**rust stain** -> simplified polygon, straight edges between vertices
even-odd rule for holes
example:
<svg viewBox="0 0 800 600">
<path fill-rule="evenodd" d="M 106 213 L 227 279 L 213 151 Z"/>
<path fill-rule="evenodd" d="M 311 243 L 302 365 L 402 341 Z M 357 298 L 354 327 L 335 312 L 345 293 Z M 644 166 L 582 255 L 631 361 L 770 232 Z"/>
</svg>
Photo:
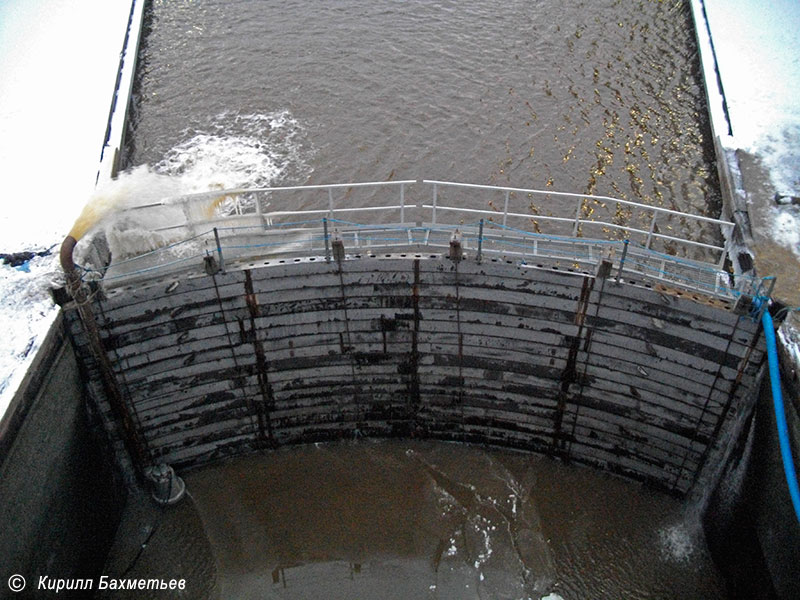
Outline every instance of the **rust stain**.
<svg viewBox="0 0 800 600">
<path fill-rule="evenodd" d="M 250 270 L 245 270 L 245 299 L 252 318 L 260 317 L 260 307 L 255 293 L 254 292 L 253 284 Z"/>
<path fill-rule="evenodd" d="M 263 347 L 257 336 L 256 318 L 260 315 L 260 308 L 254 290 L 250 270 L 244 270 L 245 276 L 245 296 L 250 316 L 250 334 L 256 358 L 257 378 L 262 401 L 256 403 L 256 410 L 260 437 L 274 447 L 275 443 L 270 413 L 274 406 L 274 396 L 272 387 L 269 381 L 267 370 L 267 363 Z"/>
<path fill-rule="evenodd" d="M 562 372 L 556 412 L 554 419 L 554 426 L 552 446 L 555 453 L 563 453 L 566 447 L 562 432 L 562 426 L 570 385 L 577 379 L 577 357 L 581 343 L 586 315 L 589 303 L 589 298 L 594 285 L 594 278 L 584 276 L 581 291 L 573 322 L 579 327 L 576 335 L 572 337 L 566 365 Z"/>
</svg>

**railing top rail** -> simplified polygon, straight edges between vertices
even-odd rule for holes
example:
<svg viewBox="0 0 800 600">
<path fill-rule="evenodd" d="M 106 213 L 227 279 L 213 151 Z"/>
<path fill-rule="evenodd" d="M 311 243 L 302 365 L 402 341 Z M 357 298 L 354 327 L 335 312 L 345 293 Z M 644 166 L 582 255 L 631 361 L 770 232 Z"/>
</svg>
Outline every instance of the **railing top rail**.
<svg viewBox="0 0 800 600">
<path fill-rule="evenodd" d="M 136 210 L 173 204 L 186 200 L 199 200 L 249 193 L 261 193 L 295 191 L 304 191 L 357 188 L 408 185 L 420 182 L 417 180 L 398 180 L 394 181 L 366 182 L 285 186 L 246 188 L 233 188 L 190 193 L 167 198 L 157 202 L 131 207 L 125 210 Z"/>
<path fill-rule="evenodd" d="M 258 193 L 325 190 L 411 185 L 420 183 L 469 189 L 543 195 L 577 199 L 585 199 L 616 203 L 658 213 L 683 217 L 724 227 L 733 227 L 734 223 L 723 220 L 630 201 L 608 196 L 514 187 L 464 183 L 425 179 L 423 180 L 405 180 L 374 182 L 366 182 L 263 187 L 249 188 L 232 188 L 191 193 L 164 199 L 160 201 L 127 208 L 126 211 L 139 210 L 174 204 L 178 202 L 207 199 L 251 193 Z"/>
<path fill-rule="evenodd" d="M 608 196 L 553 191 L 489 185 L 460 183 L 425 179 L 422 183 L 446 186 L 498 191 L 504 191 L 526 193 L 583 199 L 587 199 L 618 203 L 643 209 L 668 214 L 687 217 L 692 219 L 711 223 L 723 226 L 734 226 L 733 222 L 698 215 L 620 199 Z"/>
<path fill-rule="evenodd" d="M 485 252 L 498 252 L 516 256 L 536 256 L 544 260 L 596 260 L 599 256 L 598 244 L 612 244 L 621 240 L 594 239 L 582 226 L 592 225 L 627 232 L 625 243 L 641 244 L 644 265 L 624 268 L 655 269 L 649 276 L 670 281 L 693 276 L 692 281 L 678 284 L 705 290 L 711 284 L 717 294 L 721 271 L 728 247 L 676 237 L 654 229 L 657 218 L 662 214 L 708 223 L 722 228 L 734 225 L 729 222 L 605 196 L 512 187 L 417 179 L 407 180 L 223 189 L 184 194 L 127 210 L 159 209 L 178 208 L 179 213 L 166 212 L 162 218 L 171 223 L 153 230 L 166 241 L 179 237 L 195 241 L 199 230 L 206 231 L 203 243 L 207 253 L 215 245 L 219 254 L 229 249 L 237 256 L 249 254 L 294 255 L 319 252 L 322 243 L 328 253 L 329 224 L 342 236 L 352 235 L 353 248 L 425 246 L 445 246 L 438 233 L 450 229 L 460 229 L 463 236 Z M 591 200 L 634 207 L 648 215 L 651 226 L 637 227 L 583 217 L 581 213 L 583 202 Z M 571 217 L 533 214 L 520 209 L 519 202 L 523 195 L 551 196 L 578 200 L 578 212 Z M 183 263 L 156 257 L 154 251 L 109 265 L 115 271 L 110 277 L 124 279 L 128 270 L 132 275 Z M 658 253 L 651 245 L 660 241 L 668 250 L 673 242 L 690 246 L 683 259 Z M 371 198 L 377 189 L 387 192 L 390 187 L 395 190 L 379 203 L 351 197 L 350 189 L 365 189 Z M 459 199 L 456 193 L 437 195 L 438 186 L 481 191 Z M 366 223 L 350 223 L 339 219 L 360 213 L 381 214 L 381 218 L 366 218 Z M 486 200 L 498 192 L 507 197 L 502 211 Z M 281 192 L 301 193 L 303 202 L 312 201 L 309 207 L 293 206 L 296 196 L 279 196 Z M 517 230 L 506 218 L 534 219 L 534 223 Z M 233 198 L 236 204 L 217 211 L 220 199 Z M 146 267 L 131 271 L 131 261 L 143 258 Z M 386 214 L 395 215 L 399 220 L 383 223 Z M 514 208 L 509 206 L 509 195 L 516 193 Z M 410 199 L 404 186 L 415 186 Z M 572 249 L 552 246 L 553 240 Z M 322 204 L 313 201 L 323 191 Z M 176 242 L 161 249 L 169 253 Z M 208 200 L 209 207 L 193 205 Z M 388 231 L 390 227 L 401 232 L 396 235 Z M 437 213 L 445 217 L 437 222 Z M 714 252 L 713 258 L 703 251 Z M 344 189 L 349 193 L 333 193 Z M 208 238 L 212 230 L 215 239 Z M 273 192 L 279 195 L 263 196 Z"/>
</svg>

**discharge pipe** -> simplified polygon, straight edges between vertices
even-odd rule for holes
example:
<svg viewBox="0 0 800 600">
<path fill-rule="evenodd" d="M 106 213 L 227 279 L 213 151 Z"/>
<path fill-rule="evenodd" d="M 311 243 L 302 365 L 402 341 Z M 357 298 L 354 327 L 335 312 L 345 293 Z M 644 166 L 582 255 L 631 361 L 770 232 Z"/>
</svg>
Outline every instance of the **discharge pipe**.
<svg viewBox="0 0 800 600">
<path fill-rule="evenodd" d="M 761 320 L 765 335 L 767 351 L 770 380 L 780 448 L 783 466 L 786 480 L 797 520 L 800 522 L 800 490 L 791 450 L 791 446 L 782 394 L 776 341 L 773 321 L 768 309 L 763 306 Z"/>
<path fill-rule="evenodd" d="M 86 232 L 86 227 L 80 225 L 80 218 L 62 243 L 60 250 L 60 262 L 66 277 L 67 289 L 75 300 L 78 313 L 84 326 L 91 351 L 97 363 L 103 387 L 112 410 L 121 421 L 123 441 L 133 463 L 137 476 L 141 476 L 144 467 L 152 462 L 144 440 L 137 427 L 120 388 L 112 365 L 105 350 L 91 305 L 88 289 L 83 288 L 80 276 L 74 263 L 73 252 L 80 238 Z"/>
<path fill-rule="evenodd" d="M 60 263 L 67 278 L 67 282 L 71 290 L 74 285 L 76 280 L 79 280 L 75 268 L 73 253 L 75 247 L 77 243 L 77 239 L 71 235 L 68 235 L 62 243 L 60 250 Z"/>
</svg>

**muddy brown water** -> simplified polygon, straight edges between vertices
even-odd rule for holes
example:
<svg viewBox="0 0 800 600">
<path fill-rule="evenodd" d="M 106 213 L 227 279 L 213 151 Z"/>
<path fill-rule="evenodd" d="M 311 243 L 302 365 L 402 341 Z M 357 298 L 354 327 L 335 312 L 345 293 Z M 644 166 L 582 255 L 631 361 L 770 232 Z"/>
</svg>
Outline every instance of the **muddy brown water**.
<svg viewBox="0 0 800 600">
<path fill-rule="evenodd" d="M 126 164 L 148 165 L 164 173 L 194 177 L 218 185 L 315 184 L 421 178 L 598 194 L 689 212 L 719 216 L 720 197 L 691 13 L 684 0 L 578 0 L 442 1 L 373 0 L 254 2 L 244 0 L 153 1 L 142 51 Z M 586 217 L 598 215 L 647 230 L 648 218 L 594 203 L 583 208 Z M 662 229 L 709 241 L 718 233 L 698 223 L 674 222 Z M 573 216 L 575 203 L 552 199 L 531 207 L 536 215 Z M 380 204 L 385 198 L 347 198 L 351 204 Z"/>
<path fill-rule="evenodd" d="M 160 509 L 146 499 L 130 503 L 106 572 L 129 577 L 187 578 L 187 592 L 182 597 L 220 599 L 292 598 L 371 599 L 399 598 L 458 599 L 536 599 L 560 596 L 563 600 L 725 598 L 724 586 L 702 543 L 689 528 L 683 503 L 633 483 L 589 469 L 565 465 L 546 457 L 451 443 L 376 440 L 312 445 L 283 449 L 215 465 L 185 474 L 189 496 L 178 506 Z"/>
<path fill-rule="evenodd" d="M 689 4 L 680 0 L 449 2 L 373 0 L 255 2 L 243 0 L 154 1 L 149 5 L 125 163 L 216 187 L 426 178 L 599 194 L 718 217 L 720 201 Z M 186 577 L 185 598 L 502 598 L 625 599 L 724 598 L 724 588 L 685 505 L 637 484 L 537 456 L 434 442 L 363 441 L 298 447 L 242 458 L 184 474 L 190 496 L 179 506 L 158 510 L 145 497 L 130 502 L 108 564 L 110 575 Z M 575 209 L 555 203 L 531 207 L 532 214 L 573 215 Z M 700 228 L 683 234 L 708 241 L 715 234 Z"/>
</svg>

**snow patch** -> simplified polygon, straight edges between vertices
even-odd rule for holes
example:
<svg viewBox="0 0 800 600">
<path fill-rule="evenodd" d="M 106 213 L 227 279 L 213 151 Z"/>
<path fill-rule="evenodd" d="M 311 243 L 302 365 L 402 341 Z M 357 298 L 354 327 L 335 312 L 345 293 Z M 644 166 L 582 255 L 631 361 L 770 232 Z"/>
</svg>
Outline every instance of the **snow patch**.
<svg viewBox="0 0 800 600">
<path fill-rule="evenodd" d="M 799 313 L 793 312 L 784 322 L 778 331 L 778 337 L 782 346 L 786 349 L 790 356 L 792 363 L 796 369 L 800 362 L 800 324 Z"/>
<path fill-rule="evenodd" d="M 773 235 L 776 242 L 791 249 L 796 256 L 800 259 L 800 207 L 792 206 L 773 209 Z"/>
<path fill-rule="evenodd" d="M 3 346 L 0 352 L 0 417 L 4 414 L 18 386 L 24 377 L 26 371 L 57 315 L 58 311 L 51 298 L 49 290 L 52 285 L 60 276 L 56 256 L 34 257 L 28 264 L 28 272 L 0 263 L 0 287 L 3 291 L 4 300 L 0 306 L 0 320 L 3 324 Z"/>
</svg>

